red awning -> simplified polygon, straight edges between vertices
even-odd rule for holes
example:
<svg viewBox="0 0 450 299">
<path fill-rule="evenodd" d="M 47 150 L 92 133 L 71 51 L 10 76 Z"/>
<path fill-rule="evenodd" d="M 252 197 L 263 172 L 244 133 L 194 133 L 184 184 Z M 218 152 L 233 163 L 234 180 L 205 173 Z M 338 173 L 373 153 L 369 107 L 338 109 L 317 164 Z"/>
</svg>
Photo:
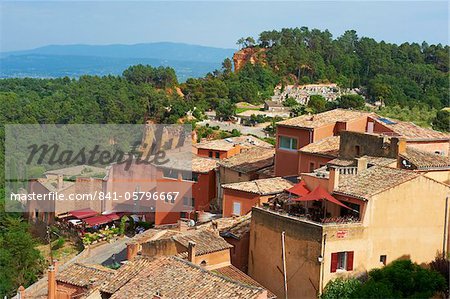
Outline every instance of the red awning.
<svg viewBox="0 0 450 299">
<path fill-rule="evenodd" d="M 115 213 L 110 213 L 112 214 L 105 214 L 104 216 L 108 217 L 109 218 L 114 221 L 115 220 L 119 220 L 120 218 L 120 216 L 119 215 Z"/>
<path fill-rule="evenodd" d="M 82 219 L 90 217 L 95 216 L 98 214 L 97 212 L 92 210 L 88 208 L 84 209 L 82 209 L 68 212 L 71 216 L 75 217 L 78 219 Z"/>
<path fill-rule="evenodd" d="M 301 182 L 288 189 L 286 189 L 286 191 L 296 195 L 299 196 L 304 196 L 310 193 L 310 190 L 306 187 L 306 183 L 303 181 L 301 181 Z"/>
<path fill-rule="evenodd" d="M 352 210 L 354 210 L 353 209 L 342 203 L 337 199 L 335 198 L 330 194 L 323 188 L 319 186 L 312 191 L 308 194 L 299 198 L 293 200 L 298 201 L 305 201 L 320 200 L 324 200 L 322 199 L 329 201 L 346 208 Z"/>
<path fill-rule="evenodd" d="M 113 221 L 109 217 L 101 215 L 97 216 L 84 219 L 83 220 L 87 225 L 91 227 L 94 226 L 108 223 Z"/>
</svg>

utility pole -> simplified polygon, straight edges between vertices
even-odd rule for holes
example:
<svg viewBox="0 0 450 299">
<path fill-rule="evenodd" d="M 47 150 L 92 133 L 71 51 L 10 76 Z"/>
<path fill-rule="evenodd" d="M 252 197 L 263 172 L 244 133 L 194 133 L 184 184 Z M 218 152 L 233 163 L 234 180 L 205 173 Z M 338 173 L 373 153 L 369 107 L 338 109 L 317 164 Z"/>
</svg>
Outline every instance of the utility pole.
<svg viewBox="0 0 450 299">
<path fill-rule="evenodd" d="M 288 292 L 287 285 L 287 280 L 286 265 L 286 261 L 285 244 L 285 232 L 283 231 L 281 236 L 282 238 L 282 257 L 283 267 L 284 285 L 285 299 L 288 299 L 288 295 L 287 290 Z"/>
<path fill-rule="evenodd" d="M 53 255 L 52 250 L 51 241 L 50 226 L 47 226 L 47 239 L 49 246 L 49 248 L 50 252 L 49 250 L 50 261 L 50 265 L 53 265 Z"/>
</svg>

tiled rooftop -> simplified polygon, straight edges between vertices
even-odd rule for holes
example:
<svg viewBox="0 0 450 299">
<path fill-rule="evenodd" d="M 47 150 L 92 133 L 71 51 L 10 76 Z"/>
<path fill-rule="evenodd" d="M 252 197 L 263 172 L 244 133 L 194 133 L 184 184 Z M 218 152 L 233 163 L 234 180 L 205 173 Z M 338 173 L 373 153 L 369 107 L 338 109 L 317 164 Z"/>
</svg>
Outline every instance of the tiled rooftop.
<svg viewBox="0 0 450 299">
<path fill-rule="evenodd" d="M 81 287 L 87 287 L 93 284 L 96 285 L 100 285 L 109 279 L 114 275 L 116 271 L 99 265 L 92 265 L 77 263 L 75 263 L 70 265 L 64 270 L 58 273 L 56 277 L 57 281 Z"/>
<path fill-rule="evenodd" d="M 405 153 L 400 154 L 401 157 L 408 161 L 419 169 L 440 168 L 450 168 L 450 161 L 448 156 L 444 156 L 428 152 L 421 151 L 411 147 L 407 147 Z"/>
<path fill-rule="evenodd" d="M 249 135 L 248 136 L 230 137 L 230 138 L 215 140 L 207 141 L 195 144 L 193 146 L 199 149 L 204 149 L 222 151 L 227 151 L 231 149 L 236 145 L 240 145 L 241 148 L 250 148 L 256 146 L 268 148 L 273 148 L 272 145 L 253 136 Z"/>
<path fill-rule="evenodd" d="M 176 235 L 171 238 L 188 249 L 189 240 L 196 243 L 196 255 L 202 255 L 223 250 L 228 249 L 234 247 L 228 243 L 221 237 L 215 233 L 211 231 L 207 230 L 196 230 L 192 231 L 189 231 L 182 234 Z"/>
<path fill-rule="evenodd" d="M 336 109 L 313 115 L 304 115 L 293 118 L 283 121 L 276 123 L 279 125 L 294 127 L 305 128 L 315 128 L 334 123 L 339 122 L 344 122 L 360 118 L 366 116 L 372 115 L 372 113 L 364 112 L 360 111 L 356 111 L 341 109 Z"/>
<path fill-rule="evenodd" d="M 259 176 L 271 177 L 275 177 L 275 172 L 274 165 L 273 165 L 266 167 L 257 171 L 257 174 L 261 175 Z"/>
<path fill-rule="evenodd" d="M 350 175 L 340 176 L 339 185 L 335 192 L 368 200 L 372 196 L 378 193 L 401 184 L 407 181 L 418 177 L 420 174 L 410 171 L 387 167 L 373 166 L 355 175 Z"/>
<path fill-rule="evenodd" d="M 227 184 L 222 185 L 223 188 L 253 193 L 261 195 L 271 195 L 279 193 L 284 191 L 284 190 L 293 186 L 293 183 L 283 178 L 279 177 L 274 178 L 262 179 L 244 182 L 235 183 Z"/>
<path fill-rule="evenodd" d="M 173 236 L 181 233 L 180 231 L 170 230 L 164 229 L 166 230 L 156 229 L 149 229 L 143 232 L 144 233 L 137 234 L 133 237 L 131 239 L 128 243 L 136 243 L 140 244 L 153 240 L 157 240 L 170 238 Z"/>
<path fill-rule="evenodd" d="M 395 164 L 397 160 L 393 158 L 383 157 L 368 156 L 366 155 L 361 158 L 366 158 L 368 163 L 368 164 L 380 166 L 386 166 L 395 165 Z M 355 164 L 356 166 L 356 163 Z"/>
<path fill-rule="evenodd" d="M 436 131 L 418 126 L 410 122 L 399 121 L 397 120 L 391 119 L 384 117 L 383 118 L 377 117 L 372 117 L 375 121 L 388 128 L 394 131 L 396 134 L 405 138 L 408 140 L 418 140 L 437 139 L 450 140 L 450 134 Z"/>
<path fill-rule="evenodd" d="M 233 156 L 220 162 L 219 161 L 219 165 L 239 172 L 246 173 L 254 171 L 273 165 L 274 161 L 275 150 L 270 148 L 255 147 L 250 149 L 245 150 L 240 153 Z"/>
<path fill-rule="evenodd" d="M 130 280 L 139 275 L 141 271 L 151 266 L 152 264 L 152 260 L 145 257 L 141 257 L 137 256 L 134 260 L 130 261 L 123 265 L 117 270 L 116 270 L 114 275 L 109 277 L 108 281 L 107 281 L 101 286 L 100 291 L 109 294 L 113 294 L 123 286 L 127 284 Z"/>
<path fill-rule="evenodd" d="M 251 217 L 248 213 L 247 215 L 241 217 L 244 217 L 241 221 L 236 223 L 227 229 L 222 232 L 221 231 L 221 236 L 224 237 L 231 237 L 237 239 L 241 239 L 244 235 L 250 231 L 250 227 Z"/>
<path fill-rule="evenodd" d="M 263 286 L 249 276 L 244 273 L 234 266 L 232 265 L 229 266 L 221 268 L 211 271 L 228 278 L 242 283 L 248 285 L 261 288 L 261 289 L 265 288 Z M 269 291 L 268 292 L 268 299 L 277 298 L 274 294 Z"/>
<path fill-rule="evenodd" d="M 315 154 L 319 154 L 333 157 L 337 157 L 339 153 L 340 140 L 340 136 L 332 136 L 320 140 L 316 142 L 312 143 L 309 144 L 301 148 L 300 151 L 303 152 Z"/>
<path fill-rule="evenodd" d="M 129 282 L 112 295 L 110 299 L 125 298 L 151 298 L 156 294 L 162 298 L 193 298 L 204 299 L 237 298 L 256 298 L 264 292 L 264 289 L 247 284 L 241 283 L 236 281 L 214 273 L 176 257 L 161 257 L 151 261 L 149 265 L 132 278 Z"/>
<path fill-rule="evenodd" d="M 69 167 L 61 169 L 50 170 L 45 172 L 44 174 L 47 175 L 59 175 L 57 174 L 63 175 L 67 177 L 74 176 L 78 176 L 87 177 L 101 175 L 105 175 L 106 173 L 106 168 L 102 168 L 86 165 L 76 165 L 78 166 Z"/>
<path fill-rule="evenodd" d="M 168 168 L 185 171 L 189 171 L 201 173 L 206 173 L 216 168 L 217 164 L 217 160 L 212 159 L 208 158 L 200 157 L 190 152 L 178 152 L 176 153 L 170 153 L 167 155 L 168 161 L 162 165 L 159 166 L 163 168 Z"/>
</svg>

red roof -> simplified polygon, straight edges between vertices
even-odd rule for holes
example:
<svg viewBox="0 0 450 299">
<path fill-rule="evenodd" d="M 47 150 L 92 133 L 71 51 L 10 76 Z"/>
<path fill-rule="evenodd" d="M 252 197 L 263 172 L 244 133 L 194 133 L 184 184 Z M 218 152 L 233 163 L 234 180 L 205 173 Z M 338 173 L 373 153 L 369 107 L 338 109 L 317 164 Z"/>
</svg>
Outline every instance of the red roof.
<svg viewBox="0 0 450 299">
<path fill-rule="evenodd" d="M 104 224 L 108 223 L 113 221 L 113 220 L 106 216 L 100 215 L 98 216 L 92 217 L 84 219 L 83 220 L 87 225 L 92 227 L 92 226 Z"/>
<path fill-rule="evenodd" d="M 301 182 L 286 190 L 287 191 L 294 194 L 298 196 L 304 196 L 311 192 L 310 191 L 306 186 L 306 183 L 303 181 L 301 181 Z"/>
<path fill-rule="evenodd" d="M 352 210 L 351 208 L 342 203 L 337 199 L 335 198 L 330 194 L 323 188 L 319 186 L 312 191 L 308 194 L 299 198 L 292 200 L 299 201 L 304 201 L 321 200 L 325 200 L 329 201 L 346 208 Z"/>
<path fill-rule="evenodd" d="M 94 216 L 98 214 L 97 212 L 92 210 L 88 208 L 84 209 L 83 209 L 72 211 L 71 210 L 68 214 L 79 219 L 82 219 Z"/>
</svg>

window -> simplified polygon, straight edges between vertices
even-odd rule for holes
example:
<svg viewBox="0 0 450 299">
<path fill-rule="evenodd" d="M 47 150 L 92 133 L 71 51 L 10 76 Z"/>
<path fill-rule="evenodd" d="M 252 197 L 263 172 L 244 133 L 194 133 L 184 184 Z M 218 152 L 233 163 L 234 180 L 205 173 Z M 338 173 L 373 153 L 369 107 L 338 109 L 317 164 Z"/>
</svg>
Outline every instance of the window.
<svg viewBox="0 0 450 299">
<path fill-rule="evenodd" d="M 220 158 L 220 152 L 215 152 L 215 158 L 218 159 Z"/>
<path fill-rule="evenodd" d="M 168 178 L 174 179 L 178 179 L 178 172 L 176 170 L 170 169 L 163 169 L 163 177 Z"/>
<path fill-rule="evenodd" d="M 39 215 L 39 211 L 36 207 L 35 212 L 35 218 L 38 219 Z"/>
<path fill-rule="evenodd" d="M 279 139 L 279 148 L 291 150 L 296 150 L 297 148 L 297 139 L 284 136 L 280 136 Z"/>
<path fill-rule="evenodd" d="M 355 154 L 356 156 L 360 156 L 360 151 L 361 153 L 360 147 L 361 146 L 357 145 L 355 147 Z"/>
<path fill-rule="evenodd" d="M 385 255 L 380 255 L 380 262 L 384 265 L 386 265 L 387 260 L 387 256 Z"/>
<path fill-rule="evenodd" d="M 212 158 L 213 156 L 213 152 L 211 151 L 209 151 L 209 157 Z"/>
<path fill-rule="evenodd" d="M 183 205 L 186 206 L 190 206 L 194 207 L 195 205 L 195 200 L 194 198 L 184 197 L 183 198 Z"/>
<path fill-rule="evenodd" d="M 353 269 L 353 262 L 354 252 L 352 251 L 345 251 L 347 252 L 342 252 L 332 253 L 331 256 L 331 267 L 330 271 L 333 273 L 337 271 L 338 270 L 348 271 L 352 271 Z"/>
<path fill-rule="evenodd" d="M 238 172 L 238 176 L 241 177 L 242 177 L 242 173 L 240 172 Z"/>
<path fill-rule="evenodd" d="M 309 172 L 313 172 L 315 168 L 315 163 L 314 162 L 310 162 L 309 167 Z"/>
<path fill-rule="evenodd" d="M 185 212 L 180 212 L 180 218 L 187 218 L 187 213 Z"/>
<path fill-rule="evenodd" d="M 233 214 L 239 216 L 241 215 L 241 203 L 237 202 L 234 202 L 233 205 Z"/>
</svg>

